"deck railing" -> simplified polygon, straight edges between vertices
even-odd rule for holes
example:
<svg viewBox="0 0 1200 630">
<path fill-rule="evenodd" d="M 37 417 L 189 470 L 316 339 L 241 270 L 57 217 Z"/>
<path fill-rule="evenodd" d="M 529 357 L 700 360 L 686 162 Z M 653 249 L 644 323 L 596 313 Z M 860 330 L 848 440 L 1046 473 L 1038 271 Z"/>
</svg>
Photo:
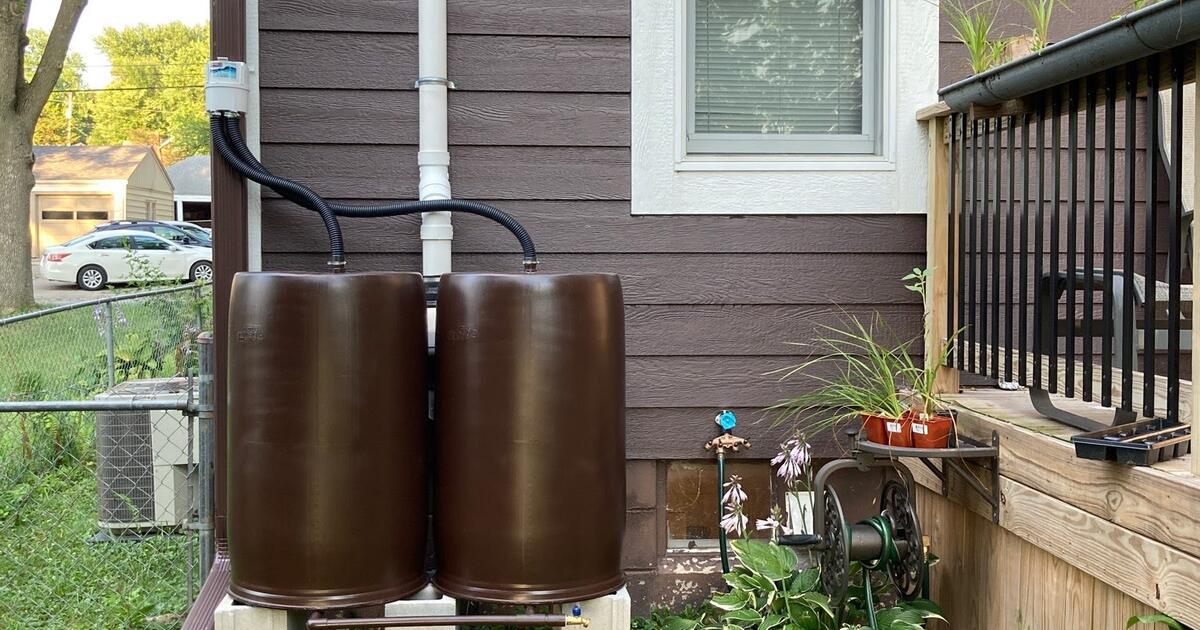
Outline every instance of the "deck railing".
<svg viewBox="0 0 1200 630">
<path fill-rule="evenodd" d="M 1196 155 L 1195 125 L 1196 69 L 1200 62 L 1196 40 L 1188 37 L 1163 50 L 1106 64 L 1112 58 L 1097 54 L 1095 66 L 1080 63 L 1079 41 L 1073 54 L 1051 54 L 1026 64 L 1040 64 L 1040 76 L 1071 76 L 1061 83 L 1037 84 L 1038 73 L 1013 63 L 956 92 L 955 110 L 945 105 L 925 109 L 918 117 L 928 122 L 930 142 L 928 265 L 931 273 L 925 355 L 936 358 L 951 350 L 940 378 L 944 390 L 957 388 L 961 372 L 1027 387 L 1040 411 L 1081 428 L 1098 428 L 1097 422 L 1055 408 L 1048 392 L 1113 407 L 1118 422 L 1140 416 L 1185 421 L 1200 415 L 1191 382 L 1191 325 L 1200 297 L 1192 288 L 1191 216 L 1195 199 L 1195 176 L 1183 168 Z M 1020 72 L 1030 78 L 1027 91 L 978 102 L 961 98 L 1004 80 L 1009 89 Z M 1200 474 L 1200 457 L 1193 457 L 1193 467 Z M 1068 71 L 1052 64 L 1073 64 Z"/>
</svg>

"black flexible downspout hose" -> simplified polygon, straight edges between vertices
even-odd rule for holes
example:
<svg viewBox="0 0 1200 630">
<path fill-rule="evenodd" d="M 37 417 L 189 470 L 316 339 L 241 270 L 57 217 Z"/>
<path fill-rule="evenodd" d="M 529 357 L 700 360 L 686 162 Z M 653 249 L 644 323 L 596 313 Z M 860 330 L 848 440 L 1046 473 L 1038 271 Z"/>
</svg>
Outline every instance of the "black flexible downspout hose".
<svg viewBox="0 0 1200 630">
<path fill-rule="evenodd" d="M 442 211 L 462 212 L 481 216 L 497 222 L 513 234 L 519 242 L 523 251 L 523 264 L 527 271 L 536 270 L 538 260 L 535 246 L 530 235 L 514 217 L 492 206 L 478 202 L 453 199 L 356 205 L 327 203 L 328 207 L 339 216 L 354 218 L 364 218 L 393 216 Z M 244 163 L 264 175 L 271 175 L 245 143 L 236 121 L 225 121 L 222 126 L 230 146 Z M 311 210 L 316 210 L 304 196 L 272 188 L 286 199 Z"/>
<path fill-rule="evenodd" d="M 320 214 L 329 238 L 330 252 L 330 263 L 340 270 L 345 263 L 344 248 L 340 225 L 335 214 L 324 199 L 303 185 L 275 176 L 264 170 L 256 169 L 246 163 L 230 144 L 225 131 L 231 126 L 237 127 L 237 120 L 217 113 L 210 117 L 210 130 L 214 145 L 221 156 L 237 171 L 244 177 L 267 187 L 290 199 L 303 200 L 305 206 L 314 210 Z"/>
</svg>

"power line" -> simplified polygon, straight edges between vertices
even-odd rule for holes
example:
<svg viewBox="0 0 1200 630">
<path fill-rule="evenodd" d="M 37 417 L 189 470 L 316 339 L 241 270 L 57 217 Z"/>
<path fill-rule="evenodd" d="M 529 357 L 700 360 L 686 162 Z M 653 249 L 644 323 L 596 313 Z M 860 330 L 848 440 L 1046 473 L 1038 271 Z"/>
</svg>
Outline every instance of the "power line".
<svg viewBox="0 0 1200 630">
<path fill-rule="evenodd" d="M 171 85 L 167 86 L 126 87 L 108 88 L 67 89 L 51 90 L 52 93 L 94 93 L 99 92 L 122 91 L 156 90 L 159 89 L 202 89 L 206 86 L 200 85 Z"/>
</svg>

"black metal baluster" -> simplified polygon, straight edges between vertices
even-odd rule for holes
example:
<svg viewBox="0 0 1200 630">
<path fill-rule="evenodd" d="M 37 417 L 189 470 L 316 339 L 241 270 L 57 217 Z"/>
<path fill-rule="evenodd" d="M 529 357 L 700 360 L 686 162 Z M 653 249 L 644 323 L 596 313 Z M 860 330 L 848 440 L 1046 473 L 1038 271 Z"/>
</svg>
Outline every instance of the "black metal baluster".
<svg viewBox="0 0 1200 630">
<path fill-rule="evenodd" d="M 973 119 L 971 123 L 971 161 L 969 245 L 968 249 L 969 281 L 967 291 L 964 295 L 968 302 L 967 336 L 968 370 L 973 373 L 977 373 L 978 353 L 976 344 L 977 340 L 977 315 L 978 259 L 977 255 L 978 209 L 978 151 L 979 129 L 978 121 Z"/>
<path fill-rule="evenodd" d="M 1084 271 L 1084 296 L 1082 339 L 1083 380 L 1082 397 L 1085 401 L 1093 401 L 1093 348 L 1094 290 L 1095 245 L 1094 241 L 1095 229 L 1095 185 L 1096 175 L 1095 142 L 1097 95 L 1095 75 L 1086 79 L 1085 116 L 1085 157 L 1086 187 L 1084 191 L 1084 259 L 1082 267 Z"/>
<path fill-rule="evenodd" d="M 1015 245 L 1014 240 L 1014 225 L 1015 187 L 1016 171 L 1015 166 L 1016 118 L 1010 115 L 1007 119 L 1008 126 L 1007 143 L 1007 162 L 1008 174 L 1006 222 L 1005 273 L 1005 364 L 1004 379 L 1009 382 L 1013 382 L 1014 334 L 1015 325 L 1014 316 L 1015 303 L 1014 286 L 1015 277 L 1014 268 Z"/>
<path fill-rule="evenodd" d="M 956 221 L 955 179 L 956 169 L 955 153 L 957 114 L 952 114 L 949 118 L 947 157 L 948 174 L 947 179 L 948 190 L 947 195 L 947 236 L 946 281 L 947 291 L 946 314 L 946 326 L 945 337 L 947 346 L 939 350 L 945 354 L 951 350 L 956 326 L 955 321 L 955 279 L 956 269 L 955 265 L 956 245 L 955 231 Z M 931 138 L 930 141 L 941 142 L 941 138 Z M 949 360 L 946 365 L 953 365 L 955 361 Z"/>
<path fill-rule="evenodd" d="M 1114 234 L 1115 158 L 1116 74 L 1115 70 L 1109 70 L 1105 78 L 1105 160 L 1104 227 L 1103 282 L 1106 289 L 1104 294 L 1102 319 L 1104 326 L 1102 345 L 1102 380 L 1101 405 L 1112 406 L 1113 329 L 1116 324 L 1113 320 L 1113 294 Z"/>
<path fill-rule="evenodd" d="M 1142 412 L 1145 417 L 1156 416 L 1157 321 L 1161 314 L 1156 296 L 1158 279 L 1157 262 L 1158 250 L 1157 239 L 1159 218 L 1158 213 L 1158 197 L 1159 135 L 1160 115 L 1158 58 L 1153 57 L 1147 63 L 1146 72 L 1147 94 L 1144 132 L 1147 144 L 1145 155 L 1146 168 L 1144 182 L 1145 250 L 1143 254 L 1145 291 L 1142 309 L 1144 331 L 1143 342 L 1143 393 Z"/>
<path fill-rule="evenodd" d="M 992 233 L 993 237 L 992 245 L 991 314 L 991 377 L 1001 379 L 1000 362 L 1000 327 L 1001 263 L 1002 179 L 1003 149 L 1002 134 L 1003 118 L 995 118 L 995 184 Z"/>
<path fill-rule="evenodd" d="M 1067 224 L 1066 305 L 1066 339 L 1064 360 L 1065 368 L 1065 395 L 1072 398 L 1075 394 L 1076 328 L 1075 324 L 1076 310 L 1076 271 L 1078 267 L 1077 235 L 1079 230 L 1077 213 L 1078 209 L 1078 149 L 1077 145 L 1078 125 L 1078 85 L 1076 81 L 1067 85 L 1068 95 L 1068 146 L 1067 153 L 1068 165 Z"/>
<path fill-rule="evenodd" d="M 965 303 L 966 299 L 966 240 L 968 205 L 968 171 L 966 147 L 968 143 L 968 133 L 966 116 L 961 114 L 959 153 L 960 172 L 958 229 L 959 233 L 957 291 L 958 313 L 956 334 L 957 332 L 957 365 L 960 370 L 966 370 L 965 343 L 965 332 L 962 328 L 969 325 L 966 315 Z"/>
<path fill-rule="evenodd" d="M 1132 285 L 1134 276 L 1135 193 L 1136 125 L 1138 66 L 1136 61 L 1126 66 L 1125 83 L 1125 173 L 1123 278 L 1127 288 L 1123 293 L 1121 331 L 1121 347 L 1122 391 L 1120 410 L 1132 413 L 1134 350 L 1134 306 Z"/>
<path fill-rule="evenodd" d="M 1027 368 L 1028 348 L 1027 342 L 1028 328 L 1028 313 L 1029 267 L 1028 263 L 1029 253 L 1028 243 L 1029 237 L 1029 136 L 1030 116 L 1022 113 L 1021 118 L 1022 190 L 1020 200 L 1020 221 L 1019 286 L 1018 285 L 1019 302 L 1018 381 L 1024 385 L 1028 385 L 1028 372 Z"/>
<path fill-rule="evenodd" d="M 1039 97 L 1036 106 L 1038 117 L 1036 145 L 1037 167 L 1037 185 L 1036 194 L 1034 271 L 1035 291 L 1039 291 L 1043 280 L 1043 259 L 1045 232 L 1045 151 L 1044 142 L 1046 126 L 1046 104 L 1043 97 Z M 1034 304 L 1034 359 L 1033 388 L 1038 389 L 1045 389 L 1042 378 L 1042 358 L 1047 350 L 1040 331 L 1044 315 L 1041 300 L 1035 299 Z"/>
<path fill-rule="evenodd" d="M 1183 103 L 1185 62 L 1182 47 L 1177 47 L 1171 53 L 1171 73 L 1173 82 L 1171 95 L 1172 107 L 1170 126 L 1171 151 L 1170 156 L 1170 245 L 1168 261 L 1169 290 L 1168 299 L 1168 346 L 1167 369 L 1168 374 L 1166 419 L 1170 424 L 1179 421 L 1180 387 L 1180 334 L 1183 236 L 1182 221 L 1183 217 L 1182 198 L 1183 174 L 1182 164 L 1183 156 Z M 1153 291 L 1153 285 L 1148 285 L 1147 292 Z"/>
<path fill-rule="evenodd" d="M 1055 299 L 1045 306 L 1053 309 L 1052 313 L 1045 316 L 1052 318 L 1052 333 L 1046 342 L 1049 346 L 1048 391 L 1054 393 L 1058 392 L 1058 371 L 1057 367 L 1059 328 L 1059 316 L 1057 284 L 1060 276 L 1059 237 L 1061 218 L 1060 162 L 1061 158 L 1061 98 L 1056 90 L 1052 96 L 1051 139 L 1051 167 L 1050 171 L 1051 183 L 1051 220 L 1049 272 L 1053 280 L 1054 289 L 1050 292 Z"/>
<path fill-rule="evenodd" d="M 980 314 L 979 323 L 980 364 L 979 375 L 989 375 L 988 360 L 989 354 L 987 346 L 989 342 L 988 329 L 989 312 L 988 307 L 988 271 L 989 227 L 990 175 L 990 131 L 991 119 L 985 119 L 982 137 L 982 178 L 980 212 L 980 249 L 979 306 Z"/>
</svg>

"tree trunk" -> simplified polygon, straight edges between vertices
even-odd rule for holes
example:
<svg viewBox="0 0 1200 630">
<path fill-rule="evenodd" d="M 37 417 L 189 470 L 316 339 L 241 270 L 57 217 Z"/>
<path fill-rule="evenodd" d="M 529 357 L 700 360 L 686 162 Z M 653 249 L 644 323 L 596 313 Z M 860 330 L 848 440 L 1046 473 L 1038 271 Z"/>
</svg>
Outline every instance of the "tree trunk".
<svg viewBox="0 0 1200 630">
<path fill-rule="evenodd" d="M 19 123 L 0 127 L 0 315 L 30 308 L 34 303 L 32 284 L 30 217 L 29 199 L 34 182 L 32 170 L 33 158 L 31 140 L 32 130 Z"/>
</svg>

